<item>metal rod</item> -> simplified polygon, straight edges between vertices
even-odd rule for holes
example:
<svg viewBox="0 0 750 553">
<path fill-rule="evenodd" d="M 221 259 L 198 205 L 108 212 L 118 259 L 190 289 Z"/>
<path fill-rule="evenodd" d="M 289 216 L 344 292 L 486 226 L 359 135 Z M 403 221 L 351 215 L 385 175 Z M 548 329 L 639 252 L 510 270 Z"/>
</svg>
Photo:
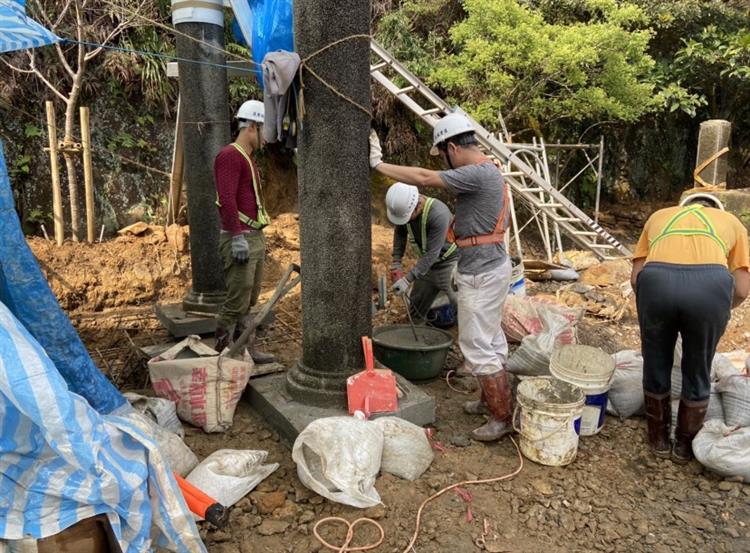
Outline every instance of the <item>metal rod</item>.
<svg viewBox="0 0 750 553">
<path fill-rule="evenodd" d="M 54 106 L 52 101 L 45 101 L 48 129 L 50 160 L 52 185 L 53 193 L 53 215 L 55 240 L 58 246 L 62 246 L 64 239 L 64 227 L 62 203 L 62 198 L 58 160 L 57 141 L 57 131 Z"/>
<path fill-rule="evenodd" d="M 600 206 L 601 188 L 603 167 L 604 147 L 604 137 L 602 134 L 600 138 L 598 161 L 597 178 L 597 185 L 595 203 L 594 221 L 598 224 Z"/>
<path fill-rule="evenodd" d="M 95 237 L 95 210 L 93 180 L 93 173 L 91 149 L 90 118 L 89 107 L 80 107 L 81 141 L 83 156 L 83 165 L 85 196 L 86 219 L 87 225 L 87 241 L 93 244 Z"/>
<path fill-rule="evenodd" d="M 401 297 L 405 306 L 408 319 L 414 336 L 415 342 L 418 342 L 419 340 L 413 320 L 411 315 L 410 308 L 407 301 L 405 294 L 401 294 Z"/>
</svg>

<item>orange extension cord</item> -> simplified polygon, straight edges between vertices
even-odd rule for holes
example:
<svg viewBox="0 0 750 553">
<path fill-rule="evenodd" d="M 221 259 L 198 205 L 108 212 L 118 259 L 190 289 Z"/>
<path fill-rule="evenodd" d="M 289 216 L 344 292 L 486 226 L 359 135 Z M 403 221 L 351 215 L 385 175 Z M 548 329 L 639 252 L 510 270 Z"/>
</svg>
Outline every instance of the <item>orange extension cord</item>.
<svg viewBox="0 0 750 553">
<path fill-rule="evenodd" d="M 313 534 L 323 546 L 337 553 L 347 553 L 372 550 L 377 547 L 384 541 L 385 533 L 383 527 L 375 520 L 364 517 L 357 519 L 351 523 L 340 517 L 327 517 L 318 521 L 313 528 Z M 464 481 L 453 484 L 442 489 L 426 499 L 421 504 L 417 512 L 415 530 L 409 543 L 401 553 L 410 553 L 419 536 L 422 513 L 425 507 L 431 502 L 451 490 L 463 486 L 494 483 L 512 478 L 520 473 L 524 465 L 523 457 L 515 440 L 510 437 L 518 455 L 519 464 L 518 468 L 509 474 L 494 478 Z M 331 545 L 318 534 L 318 526 L 331 522 L 344 523 L 348 528 L 344 543 L 339 546 Z M 356 547 L 350 547 L 354 535 L 355 527 L 360 524 L 367 524 L 375 526 L 380 531 L 380 538 L 374 543 Z"/>
</svg>

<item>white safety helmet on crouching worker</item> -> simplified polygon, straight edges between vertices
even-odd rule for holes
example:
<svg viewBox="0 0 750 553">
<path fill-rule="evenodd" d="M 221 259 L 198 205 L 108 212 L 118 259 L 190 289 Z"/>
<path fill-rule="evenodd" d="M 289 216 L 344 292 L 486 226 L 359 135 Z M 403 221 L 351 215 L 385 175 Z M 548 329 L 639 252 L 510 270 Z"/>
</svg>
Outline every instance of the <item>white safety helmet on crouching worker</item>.
<svg viewBox="0 0 750 553">
<path fill-rule="evenodd" d="M 258 123 L 262 125 L 264 122 L 264 103 L 256 100 L 250 100 L 243 103 L 238 110 L 235 118 L 240 121 L 240 128 L 244 127 L 243 122 L 246 121 L 250 121 Z"/>
<path fill-rule="evenodd" d="M 386 196 L 386 200 L 387 216 L 390 222 L 395 225 L 402 225 L 408 223 L 419 201 L 419 192 L 417 187 L 403 183 L 397 182 L 388 189 Z"/>
<path fill-rule="evenodd" d="M 433 131 L 433 145 L 430 151 L 431 155 L 435 156 L 439 154 L 438 144 L 443 142 L 452 137 L 470 132 L 475 132 L 475 127 L 465 115 L 461 113 L 451 113 L 439 120 L 436 124 Z"/>
<path fill-rule="evenodd" d="M 680 207 L 689 205 L 693 203 L 702 202 L 710 203 L 714 207 L 723 211 L 725 210 L 723 205 L 721 201 L 716 197 L 710 194 L 706 193 L 696 193 L 687 196 L 680 201 Z"/>
</svg>

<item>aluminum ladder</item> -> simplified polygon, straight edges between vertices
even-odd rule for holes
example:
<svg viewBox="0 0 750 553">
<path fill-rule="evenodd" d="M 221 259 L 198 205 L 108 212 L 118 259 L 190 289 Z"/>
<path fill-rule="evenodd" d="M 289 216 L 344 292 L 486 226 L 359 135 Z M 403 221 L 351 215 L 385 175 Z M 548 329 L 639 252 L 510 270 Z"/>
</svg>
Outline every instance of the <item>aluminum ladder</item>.
<svg viewBox="0 0 750 553">
<path fill-rule="evenodd" d="M 469 117 L 475 126 L 478 141 L 490 155 L 498 159 L 506 170 L 504 174 L 507 183 L 532 211 L 532 218 L 541 214 L 545 221 L 549 220 L 579 246 L 594 253 L 601 260 L 615 259 L 630 256 L 631 252 L 616 239 L 553 186 L 550 180 L 529 165 L 490 132 Z M 444 115 L 454 110 L 449 105 L 400 63 L 376 41 L 371 40 L 371 49 L 376 62 L 370 66 L 370 76 L 431 127 Z M 400 88 L 392 79 L 400 77 L 407 85 Z M 384 73 L 389 70 L 397 75 L 392 78 Z"/>
</svg>

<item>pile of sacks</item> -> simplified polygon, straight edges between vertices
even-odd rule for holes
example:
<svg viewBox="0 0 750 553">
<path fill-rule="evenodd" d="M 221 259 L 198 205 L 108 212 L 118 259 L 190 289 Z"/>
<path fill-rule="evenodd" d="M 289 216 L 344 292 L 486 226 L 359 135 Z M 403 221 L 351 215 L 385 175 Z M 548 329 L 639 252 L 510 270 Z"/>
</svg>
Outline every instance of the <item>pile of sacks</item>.
<svg viewBox="0 0 750 553">
<path fill-rule="evenodd" d="M 726 477 L 740 477 L 746 482 L 750 482 L 750 358 L 745 351 L 716 353 L 711 370 L 711 394 L 703 428 L 693 440 L 693 450 L 697 460 L 706 467 Z M 644 414 L 644 406 L 642 380 L 643 376 L 643 359 L 640 352 L 626 349 L 613 355 L 616 366 L 609 392 L 608 412 L 622 419 Z M 677 341 L 671 378 L 672 418 L 672 433 L 675 427 L 682 385 L 681 361 L 682 357 L 681 341 Z"/>
<path fill-rule="evenodd" d="M 506 300 L 502 319 L 502 328 L 510 343 L 520 343 L 520 347 L 510 356 L 507 366 L 508 371 L 519 376 L 540 376 L 549 375 L 549 363 L 552 352 L 559 346 L 577 343 L 576 327 L 585 312 L 581 309 L 572 309 L 545 298 L 509 295 Z"/>
<path fill-rule="evenodd" d="M 310 423 L 298 436 L 293 446 L 292 457 L 296 464 L 299 478 L 304 485 L 327 499 L 360 508 L 368 508 L 382 503 L 374 485 L 379 472 L 386 472 L 411 481 L 419 477 L 432 463 L 434 456 L 431 445 L 423 428 L 396 417 L 382 417 L 368 422 L 362 413 L 357 411 L 352 417 L 342 416 L 318 419 Z"/>
</svg>

